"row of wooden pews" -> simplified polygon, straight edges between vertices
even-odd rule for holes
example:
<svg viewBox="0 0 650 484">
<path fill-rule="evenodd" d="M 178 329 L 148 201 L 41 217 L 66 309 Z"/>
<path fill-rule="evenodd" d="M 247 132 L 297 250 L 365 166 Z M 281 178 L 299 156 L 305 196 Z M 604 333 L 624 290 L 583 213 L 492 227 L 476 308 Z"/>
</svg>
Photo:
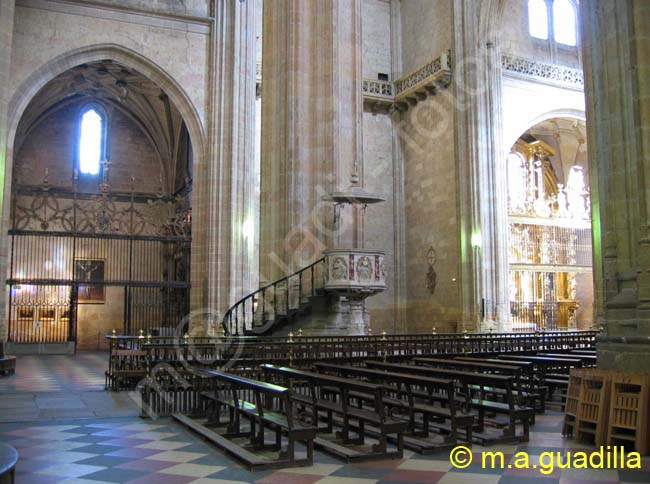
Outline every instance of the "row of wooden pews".
<svg viewBox="0 0 650 484">
<path fill-rule="evenodd" d="M 555 353 L 573 349 L 587 349 L 593 345 L 597 333 L 592 331 L 574 331 L 576 332 L 534 333 L 409 334 L 370 336 L 302 336 L 276 337 L 191 337 L 187 335 L 177 335 L 173 337 L 152 336 L 142 333 L 138 336 L 106 335 L 110 350 L 105 388 L 114 390 L 133 389 L 142 379 L 144 374 L 149 374 L 160 364 L 175 366 L 191 365 L 216 367 L 255 368 L 264 363 L 296 367 L 307 369 L 316 363 L 326 361 L 357 365 L 368 359 L 387 359 L 393 362 L 408 361 L 416 357 L 448 357 L 452 355 L 468 357 L 495 358 L 502 353 L 534 355 L 541 352 Z"/>
<path fill-rule="evenodd" d="M 160 371 L 151 371 L 142 390 L 143 408 L 162 409 L 162 414 L 173 414 L 177 420 L 244 462 L 251 469 L 312 465 L 314 447 L 349 462 L 402 457 L 404 447 L 423 454 L 445 451 L 459 445 L 527 442 L 537 412 L 544 412 L 549 399 L 559 396 L 549 391 L 549 382 L 562 382 L 571 369 L 594 364 L 595 355 L 582 347 L 577 354 L 564 348 L 544 351 L 501 354 L 488 353 L 419 355 L 385 354 L 359 360 L 315 360 L 301 367 L 283 363 L 265 363 L 232 369 L 228 372 L 211 369 L 200 362 L 185 361 L 181 366 L 171 359 Z M 560 392 L 561 383 L 555 383 L 554 392 Z"/>
<path fill-rule="evenodd" d="M 383 406 L 389 409 L 389 414 L 401 416 L 407 423 L 404 439 L 405 447 L 423 454 L 427 454 L 453 448 L 462 438 L 471 442 L 474 418 L 472 414 L 463 410 L 456 400 L 454 381 L 450 379 L 436 378 L 409 373 L 388 371 L 378 369 L 321 363 L 317 363 L 316 368 L 320 373 L 333 374 L 345 378 L 357 378 L 381 385 L 384 391 Z M 362 392 L 354 392 L 349 395 L 361 406 L 373 401 L 373 396 Z M 381 434 L 375 430 L 374 435 Z"/>
</svg>

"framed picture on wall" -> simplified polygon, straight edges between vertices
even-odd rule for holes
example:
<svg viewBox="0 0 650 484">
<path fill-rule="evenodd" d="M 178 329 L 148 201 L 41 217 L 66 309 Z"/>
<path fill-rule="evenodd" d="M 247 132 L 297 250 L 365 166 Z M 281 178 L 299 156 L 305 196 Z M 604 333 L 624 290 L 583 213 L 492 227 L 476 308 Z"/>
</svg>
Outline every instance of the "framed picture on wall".
<svg viewBox="0 0 650 484">
<path fill-rule="evenodd" d="M 39 309 L 39 320 L 43 322 L 54 322 L 56 318 L 56 308 L 54 307 L 43 307 Z"/>
<path fill-rule="evenodd" d="M 34 307 L 30 306 L 21 306 L 17 307 L 17 319 L 21 321 L 33 321 L 34 317 Z"/>
<path fill-rule="evenodd" d="M 59 310 L 59 322 L 64 323 L 68 323 L 70 319 L 70 308 L 68 307 L 60 307 Z"/>
<path fill-rule="evenodd" d="M 103 259 L 75 259 L 75 279 L 79 281 L 78 294 L 78 304 L 103 304 L 105 301 L 105 288 L 103 284 L 105 274 L 104 270 L 105 266 Z"/>
</svg>

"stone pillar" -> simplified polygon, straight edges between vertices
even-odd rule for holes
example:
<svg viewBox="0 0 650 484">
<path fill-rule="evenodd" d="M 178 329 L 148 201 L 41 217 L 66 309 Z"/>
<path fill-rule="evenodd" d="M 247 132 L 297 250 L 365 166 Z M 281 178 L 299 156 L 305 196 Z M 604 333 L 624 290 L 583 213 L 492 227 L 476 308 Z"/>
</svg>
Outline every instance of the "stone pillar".
<svg viewBox="0 0 650 484">
<path fill-rule="evenodd" d="M 331 203 L 321 201 L 327 193 L 348 189 L 356 159 L 359 177 L 362 181 L 362 147 L 361 0 L 264 0 L 264 29 L 262 103 L 262 139 L 260 233 L 260 280 L 269 282 L 289 274 L 318 259 L 324 249 L 353 243 L 362 229 L 355 214 L 345 213 L 343 217 L 354 224 L 340 236 L 334 231 L 334 211 Z"/>
<path fill-rule="evenodd" d="M 504 5 L 496 0 L 477 2 L 473 0 L 454 0 L 454 91 L 456 114 L 456 146 L 459 163 L 459 182 L 461 225 L 461 270 L 463 315 L 460 329 L 472 330 L 503 329 L 509 318 L 507 231 L 507 197 L 505 156 L 501 144 L 501 88 L 500 55 L 497 42 L 499 11 Z"/>
<path fill-rule="evenodd" d="M 195 180 L 192 265 L 192 309 L 195 315 L 189 320 L 193 334 L 216 331 L 223 314 L 228 307 L 250 290 L 245 279 L 252 257 L 242 226 L 253 213 L 255 84 L 255 3 L 226 0 L 215 0 L 212 6 L 214 19 L 211 35 L 210 79 L 207 130 L 208 150 L 206 163 L 195 168 Z"/>
<path fill-rule="evenodd" d="M 591 182 L 595 291 L 598 321 L 605 327 L 598 344 L 598 363 L 600 367 L 631 371 L 647 371 L 650 367 L 650 227 L 650 25 L 650 0 L 591 0 L 580 4 L 581 34 L 585 74 Z"/>
<path fill-rule="evenodd" d="M 7 135 L 7 123 L 9 96 L 9 81 L 14 23 L 15 0 L 3 0 L 0 4 L 0 215 L 0 287 L 2 288 L 0 300 L 0 344 L 6 339 L 7 329 L 5 324 L 8 319 L 6 313 L 7 302 L 6 277 L 8 266 L 8 239 L 5 235 L 8 229 L 9 219 L 9 207 L 4 204 L 5 199 L 4 194 L 10 191 L 11 174 L 6 172 L 6 161 L 8 156 Z"/>
<path fill-rule="evenodd" d="M 395 259 L 394 274 L 395 328 L 398 333 L 408 331 L 408 323 L 406 314 L 407 302 L 407 289 L 406 224 L 404 158 L 401 143 L 399 127 L 399 112 L 392 112 L 392 148 L 393 170 L 393 199 L 394 221 L 394 245 Z M 391 36 L 391 79 L 398 79 L 403 71 L 402 62 L 401 23 L 401 0 L 390 0 Z"/>
</svg>

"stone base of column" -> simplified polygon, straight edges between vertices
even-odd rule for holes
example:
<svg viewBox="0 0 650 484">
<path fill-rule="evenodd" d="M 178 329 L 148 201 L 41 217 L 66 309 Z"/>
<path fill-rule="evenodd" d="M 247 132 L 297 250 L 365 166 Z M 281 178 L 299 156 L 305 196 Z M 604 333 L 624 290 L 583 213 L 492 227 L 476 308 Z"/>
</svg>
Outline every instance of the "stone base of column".
<svg viewBox="0 0 650 484">
<path fill-rule="evenodd" d="M 507 332 L 511 331 L 510 323 L 501 321 L 493 320 L 485 320 L 480 322 L 478 326 L 478 331 L 484 333 L 494 332 L 495 333 Z"/>
</svg>

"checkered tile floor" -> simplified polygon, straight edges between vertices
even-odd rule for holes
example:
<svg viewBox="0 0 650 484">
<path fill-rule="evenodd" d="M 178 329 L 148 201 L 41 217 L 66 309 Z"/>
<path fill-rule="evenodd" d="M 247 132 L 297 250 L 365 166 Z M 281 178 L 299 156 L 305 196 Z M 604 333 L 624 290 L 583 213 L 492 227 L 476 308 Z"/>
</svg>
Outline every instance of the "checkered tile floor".
<svg viewBox="0 0 650 484">
<path fill-rule="evenodd" d="M 17 356 L 16 376 L 0 378 L 0 394 L 18 392 L 56 392 L 104 390 L 104 373 L 108 365 L 108 352 L 87 352 L 78 352 L 75 356 L 63 355 L 21 355 Z"/>
<path fill-rule="evenodd" d="M 321 452 L 315 452 L 315 466 L 252 473 L 170 419 L 154 421 L 136 418 L 137 409 L 125 393 L 101 392 L 107 357 L 105 353 L 81 353 L 76 356 L 19 357 L 16 377 L 0 378 L 0 422 L 0 440 L 16 447 L 20 457 L 16 473 L 17 484 L 78 483 L 130 483 L 183 484 L 187 483 L 328 484 L 396 484 L 400 483 L 423 484 L 523 484 L 650 483 L 650 458 L 644 458 L 642 470 L 557 470 L 545 477 L 537 470 L 484 470 L 476 463 L 463 470 L 452 469 L 448 452 L 424 457 L 406 450 L 404 459 L 347 465 Z M 581 445 L 560 436 L 562 414 L 550 412 L 537 416 L 529 444 L 519 446 L 507 445 L 488 447 L 492 451 L 502 450 L 507 459 L 520 450 L 528 451 L 533 464 L 541 452 L 584 449 Z M 473 446 L 474 462 L 480 462 L 481 447 Z"/>
<path fill-rule="evenodd" d="M 590 482 L 607 483 L 623 482 L 636 483 L 650 483 L 650 459 L 644 459 L 643 470 L 557 470 L 547 477 L 534 470 L 485 470 L 474 464 L 464 470 L 451 469 L 447 453 L 431 456 L 421 456 L 407 451 L 404 459 L 345 465 L 341 461 L 317 451 L 314 467 L 251 473 L 174 422 L 167 419 L 152 421 L 133 418 L 74 420 L 32 424 L 0 424 L 0 440 L 15 446 L 21 455 L 16 474 L 18 484 L 57 483 L 147 483 L 170 484 L 201 483 L 318 484 L 394 484 L 398 483 L 483 484 L 582 484 Z M 530 443 L 521 446 L 505 445 L 489 447 L 491 451 L 500 450 L 509 458 L 518 450 L 528 450 L 532 463 L 542 451 L 558 450 L 569 447 L 575 450 L 582 448 L 571 441 L 563 440 L 557 432 L 562 418 L 556 414 L 538 417 L 538 426 L 542 431 L 534 432 Z M 481 462 L 478 453 L 482 448 L 473 446 L 475 461 Z"/>
</svg>

